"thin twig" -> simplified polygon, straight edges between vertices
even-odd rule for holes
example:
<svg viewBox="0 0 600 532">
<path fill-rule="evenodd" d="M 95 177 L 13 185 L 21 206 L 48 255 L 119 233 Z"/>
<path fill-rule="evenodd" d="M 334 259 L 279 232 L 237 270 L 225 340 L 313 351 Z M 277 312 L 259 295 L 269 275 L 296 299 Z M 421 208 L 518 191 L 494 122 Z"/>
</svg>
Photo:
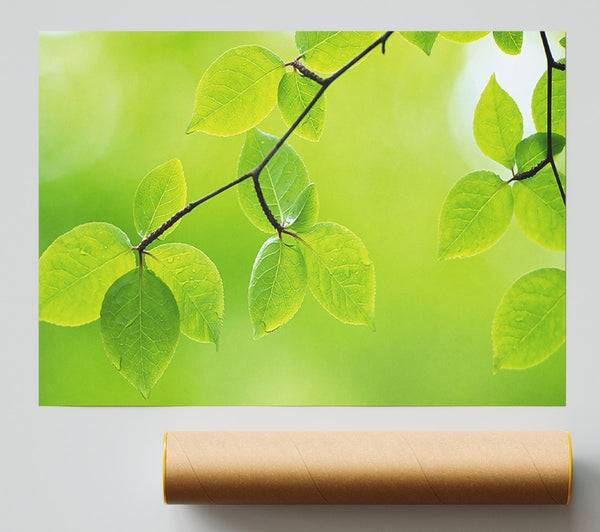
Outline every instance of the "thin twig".
<svg viewBox="0 0 600 532">
<path fill-rule="evenodd" d="M 325 79 L 321 77 L 301 63 L 298 58 L 295 60 L 285 65 L 286 66 L 291 66 L 302 74 L 306 77 L 312 80 L 321 85 L 325 85 Z"/>
<path fill-rule="evenodd" d="M 385 43 L 393 32 L 389 31 L 384 34 L 338 70 L 326 78 L 320 78 L 321 82 L 317 82 L 322 86 L 317 93 L 294 122 L 260 163 L 251 171 L 205 196 L 191 203 L 176 213 L 168 220 L 144 238 L 135 249 L 139 252 L 143 250 L 185 215 L 201 204 L 246 180 L 252 177 L 257 196 L 262 209 L 272 226 L 281 234 L 283 228 L 271 211 L 265 199 L 259 180 L 261 172 L 316 103 L 322 96 L 327 88 L 338 78 L 380 44 L 383 48 Z M 305 75 L 311 71 L 302 64 L 303 70 L 300 71 Z M 294 65 L 301 57 L 288 64 Z M 316 74 L 312 73 L 311 79 L 315 79 Z"/>
<path fill-rule="evenodd" d="M 209 194 L 195 201 L 190 203 L 185 207 L 176 213 L 168 220 L 151 233 L 145 237 L 135 249 L 142 251 L 152 242 L 161 236 L 165 231 L 171 227 L 181 218 L 199 205 L 234 186 L 251 177 L 252 173 L 250 172 L 216 190 Z"/>
<path fill-rule="evenodd" d="M 508 182 L 521 181 L 534 176 L 546 166 L 549 162 L 547 157 L 530 169 L 526 171 L 519 173 L 515 174 Z"/>
<path fill-rule="evenodd" d="M 553 158 L 552 147 L 552 72 L 556 65 L 559 65 L 554 60 L 544 31 L 541 31 L 540 33 L 547 61 L 547 153 L 546 158 L 551 165 L 557 185 L 564 203 L 566 204 L 566 196 Z"/>
</svg>

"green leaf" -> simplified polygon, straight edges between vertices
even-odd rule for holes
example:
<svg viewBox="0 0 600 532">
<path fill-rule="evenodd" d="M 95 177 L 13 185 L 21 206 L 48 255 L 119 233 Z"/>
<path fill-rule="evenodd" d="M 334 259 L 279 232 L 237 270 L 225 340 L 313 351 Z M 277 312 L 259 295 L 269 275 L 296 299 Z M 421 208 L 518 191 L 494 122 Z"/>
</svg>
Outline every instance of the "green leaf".
<svg viewBox="0 0 600 532">
<path fill-rule="evenodd" d="M 564 48 L 566 48 L 566 37 L 567 36 L 563 37 L 559 40 L 559 44 Z"/>
<path fill-rule="evenodd" d="M 121 374 L 126 379 L 147 399 L 153 387 L 165 371 L 171 360 L 177 344 L 179 333 L 179 313 L 176 301 L 166 284 L 145 268 L 140 276 L 139 269 L 134 269 L 121 277 L 111 286 L 106 294 L 101 311 L 101 333 L 108 358 Z"/>
<path fill-rule="evenodd" d="M 284 74 L 280 82 L 278 92 L 278 104 L 283 120 L 289 128 L 304 110 L 320 89 L 320 85 L 311 79 L 296 72 Z M 294 131 L 297 135 L 312 141 L 318 141 L 323 131 L 326 110 L 324 96 L 321 96 Z"/>
<path fill-rule="evenodd" d="M 135 267 L 135 257 L 131 250 L 132 246 L 128 238 L 119 228 L 107 223 L 94 222 L 81 225 L 57 238 L 44 252 L 39 260 L 39 316 L 40 320 L 59 325 L 72 326 L 81 325 L 98 319 L 104 295 L 113 282 L 125 273 Z"/>
<path fill-rule="evenodd" d="M 565 341 L 565 271 L 555 268 L 545 268 L 528 273 L 516 281 L 504 295 L 494 317 L 492 332 L 494 351 L 494 373 L 501 369 L 525 369 L 541 363 L 556 351 Z"/>
<path fill-rule="evenodd" d="M 306 292 L 307 280 L 306 264 L 298 243 L 291 245 L 285 244 L 277 235 L 268 239 L 263 245 L 259 251 L 253 266 L 250 282 L 248 296 L 250 313 L 254 329 L 254 338 L 257 339 L 275 330 L 290 320 L 301 306 Z"/>
<path fill-rule="evenodd" d="M 493 31 L 493 38 L 500 49 L 507 54 L 512 55 L 518 55 L 521 50 L 523 39 L 523 31 Z"/>
<path fill-rule="evenodd" d="M 302 191 L 288 211 L 283 225 L 297 232 L 307 232 L 314 226 L 317 221 L 318 215 L 319 205 L 317 192 L 315 183 L 311 183 Z"/>
<path fill-rule="evenodd" d="M 439 232 L 439 259 L 446 259 L 471 256 L 480 253 L 498 241 L 509 225 L 513 211 L 513 200 L 510 187 L 497 175 L 488 171 L 476 171 L 465 176 L 451 189 L 444 203 L 440 217 Z"/>
<path fill-rule="evenodd" d="M 565 206 L 552 170 L 548 165 L 534 176 L 514 183 L 513 187 L 514 205 L 515 216 L 522 230 L 531 240 L 548 249 L 560 251 L 565 250 L 565 229 L 566 225 L 565 212 Z M 565 179 L 563 174 L 559 173 L 563 187 Z"/>
<path fill-rule="evenodd" d="M 306 261 L 308 276 L 308 283 L 312 293 L 322 306 L 335 317 L 344 323 L 357 324 L 365 324 L 375 331 L 374 316 L 375 294 L 375 275 L 374 266 L 362 241 L 353 233 L 343 226 L 330 222 L 322 222 L 315 225 L 311 232 L 300 235 L 306 245 L 303 250 Z"/>
<path fill-rule="evenodd" d="M 496 82 L 494 73 L 482 94 L 475 110 L 473 128 L 475 139 L 480 149 L 485 155 L 498 162 L 510 170 L 514 165 L 515 148 L 523 136 L 523 121 L 522 116 L 515 102 Z"/>
<path fill-rule="evenodd" d="M 565 71 L 553 69 L 552 74 L 552 123 L 551 121 L 552 132 L 565 136 L 565 132 L 566 116 L 565 112 L 566 98 L 566 75 Z M 547 70 L 540 78 L 534 90 L 532 98 L 532 114 L 535 126 L 537 131 L 543 132 L 547 131 Z M 564 63 L 564 59 L 560 59 L 558 63 Z"/>
<path fill-rule="evenodd" d="M 298 31 L 295 35 L 296 45 L 304 62 L 309 68 L 325 73 L 331 73 L 342 67 L 381 36 L 382 32 L 350 31 Z"/>
<path fill-rule="evenodd" d="M 187 132 L 199 131 L 222 136 L 234 135 L 246 131 L 261 122 L 270 112 L 276 104 L 278 84 L 284 73 L 283 62 L 279 57 L 267 49 L 256 45 L 238 47 L 227 51 L 211 64 L 201 79 L 197 88 L 193 116 Z"/>
<path fill-rule="evenodd" d="M 491 32 L 487 31 L 465 31 L 459 32 L 444 31 L 440 32 L 441 36 L 450 41 L 458 43 L 468 43 L 473 42 L 480 39 L 484 37 Z"/>
<path fill-rule="evenodd" d="M 516 147 L 515 158 L 518 172 L 524 172 L 532 168 L 537 164 L 541 162 L 546 158 L 547 150 L 547 133 L 536 133 L 522 140 Z M 551 137 L 553 158 L 555 158 L 561 153 L 565 146 L 565 137 L 553 133 Z"/>
<path fill-rule="evenodd" d="M 215 265 L 201 250 L 189 245 L 177 243 L 161 245 L 151 250 L 151 254 L 146 260 L 147 266 L 168 286 L 176 300 L 179 310 L 181 330 L 187 337 L 200 342 L 210 342 L 218 345 L 219 337 L 223 322 L 224 304 L 223 282 Z"/>
<path fill-rule="evenodd" d="M 410 43 L 416 46 L 422 50 L 425 54 L 429 56 L 431 52 L 432 47 L 437 37 L 439 32 L 435 31 L 400 31 L 399 33 Z"/>
<path fill-rule="evenodd" d="M 139 235 L 144 238 L 170 218 L 174 214 L 185 206 L 187 190 L 181 162 L 177 159 L 173 159 L 149 172 L 141 181 L 135 193 L 133 210 L 135 227 Z M 160 236 L 163 237 L 171 232 L 179 223 L 177 222 Z"/>
<path fill-rule="evenodd" d="M 299 195 L 309 184 L 308 173 L 301 159 L 289 145 L 284 144 L 276 153 L 262 171 L 259 179 L 265 199 L 275 217 L 281 224 L 285 223 L 289 212 L 294 205 Z M 279 139 L 255 129 L 247 133 L 246 140 L 241 153 L 238 168 L 239 176 L 252 170 L 258 165 L 277 143 Z M 251 222 L 258 228 L 267 233 L 273 233 L 274 229 L 266 218 L 258 200 L 252 179 L 248 179 L 238 185 L 238 197 L 242 209 Z"/>
</svg>

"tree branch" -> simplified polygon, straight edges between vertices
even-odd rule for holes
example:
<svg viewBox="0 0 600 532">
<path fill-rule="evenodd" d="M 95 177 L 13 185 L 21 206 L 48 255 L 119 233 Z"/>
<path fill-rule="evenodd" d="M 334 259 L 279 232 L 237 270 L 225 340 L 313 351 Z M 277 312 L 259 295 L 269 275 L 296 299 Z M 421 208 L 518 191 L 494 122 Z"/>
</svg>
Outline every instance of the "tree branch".
<svg viewBox="0 0 600 532">
<path fill-rule="evenodd" d="M 300 57 L 295 60 L 288 63 L 284 66 L 292 66 L 296 70 L 297 70 L 306 77 L 312 80 L 321 85 L 325 85 L 325 79 L 321 77 L 304 65 L 299 61 Z"/>
<path fill-rule="evenodd" d="M 540 33 L 547 61 L 547 153 L 546 158 L 551 165 L 557 185 L 564 203 L 566 203 L 566 196 L 553 158 L 552 147 L 552 70 L 559 64 L 554 61 L 544 30 L 540 32 Z"/>
<path fill-rule="evenodd" d="M 338 70 L 326 78 L 321 78 L 299 62 L 299 58 L 288 64 L 294 66 L 301 72 L 319 83 L 321 87 L 314 97 L 269 153 L 265 157 L 253 170 L 207 195 L 189 204 L 174 215 L 142 240 L 138 246 L 133 248 L 139 252 L 143 252 L 146 247 L 159 237 L 185 215 L 201 204 L 246 180 L 252 178 L 254 183 L 254 187 L 260 204 L 266 217 L 277 232 L 281 235 L 284 229 L 271 211 L 265 199 L 259 180 L 261 172 L 316 103 L 322 96 L 327 88 L 338 78 L 375 48 L 381 45 L 383 52 L 386 41 L 394 33 L 390 31 L 384 34 Z M 301 68 L 297 67 L 300 63 Z"/>
<path fill-rule="evenodd" d="M 514 175 L 508 182 L 519 181 L 532 177 L 545 167 L 549 162 L 547 155 L 546 158 L 527 171 L 522 172 Z"/>
<path fill-rule="evenodd" d="M 152 242 L 158 238 L 168 229 L 174 225 L 177 221 L 190 212 L 199 205 L 251 177 L 252 173 L 250 172 L 205 196 L 195 201 L 190 203 L 185 207 L 176 213 L 169 219 L 151 233 L 145 237 L 135 249 L 142 251 Z"/>
<path fill-rule="evenodd" d="M 509 181 L 509 183 L 513 181 L 521 181 L 534 176 L 547 165 L 550 164 L 560 193 L 563 200 L 566 204 L 566 195 L 557 170 L 552 150 L 552 73 L 553 69 L 562 70 L 566 70 L 566 65 L 556 62 L 553 58 L 545 32 L 541 30 L 540 34 L 546 57 L 547 63 L 547 145 L 546 156 L 543 160 L 527 171 L 515 174 Z"/>
</svg>

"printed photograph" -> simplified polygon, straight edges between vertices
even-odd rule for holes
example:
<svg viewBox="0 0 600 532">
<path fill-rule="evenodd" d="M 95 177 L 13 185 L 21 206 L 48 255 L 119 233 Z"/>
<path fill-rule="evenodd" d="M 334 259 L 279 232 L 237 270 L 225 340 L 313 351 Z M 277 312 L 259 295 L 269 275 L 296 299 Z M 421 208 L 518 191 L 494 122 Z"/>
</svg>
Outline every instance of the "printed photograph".
<svg viewBox="0 0 600 532">
<path fill-rule="evenodd" d="M 39 405 L 565 405 L 566 35 L 560 31 L 299 31 L 295 32 L 43 32 L 39 34 Z"/>
</svg>

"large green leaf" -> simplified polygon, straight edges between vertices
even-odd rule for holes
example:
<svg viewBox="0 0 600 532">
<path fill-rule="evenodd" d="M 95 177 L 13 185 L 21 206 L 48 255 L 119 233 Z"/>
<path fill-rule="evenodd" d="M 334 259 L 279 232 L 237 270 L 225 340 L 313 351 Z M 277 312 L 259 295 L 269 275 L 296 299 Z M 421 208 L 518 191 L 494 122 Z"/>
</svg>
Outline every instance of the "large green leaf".
<svg viewBox="0 0 600 532">
<path fill-rule="evenodd" d="M 329 222 L 323 222 L 315 225 L 311 232 L 300 235 L 306 245 L 303 249 L 307 267 L 309 287 L 314 296 L 325 309 L 342 322 L 346 323 L 367 325 L 374 331 L 375 279 L 374 266 L 362 241 L 353 233 L 343 226 Z"/>
<path fill-rule="evenodd" d="M 140 276 L 140 269 L 134 269 L 121 277 L 111 286 L 105 296 L 101 311 L 101 332 L 105 349 L 110 360 L 120 373 L 147 399 L 151 390 L 170 363 L 177 344 L 179 333 L 179 313 L 176 301 L 166 284 L 145 268 Z"/>
<path fill-rule="evenodd" d="M 565 114 L 566 98 L 566 72 L 561 70 L 553 69 L 552 74 L 552 119 L 551 124 L 552 132 L 565 136 L 566 112 Z M 537 131 L 543 132 L 547 132 L 547 70 L 540 78 L 534 90 L 532 98 L 532 114 L 535 126 Z M 564 58 L 558 62 L 564 64 Z"/>
<path fill-rule="evenodd" d="M 317 221 L 318 215 L 319 205 L 317 192 L 315 183 L 311 183 L 299 194 L 296 200 L 288 211 L 283 225 L 296 232 L 307 232 L 314 226 Z"/>
<path fill-rule="evenodd" d="M 177 158 L 157 167 L 151 171 L 142 179 L 135 193 L 133 210 L 136 229 L 138 233 L 142 238 L 148 235 L 169 219 L 174 214 L 185 206 L 187 190 L 181 162 Z M 170 232 L 177 226 L 177 222 L 160 236 L 164 236 Z"/>
<path fill-rule="evenodd" d="M 435 31 L 400 31 L 399 33 L 409 42 L 419 48 L 429 56 L 431 52 L 432 47 L 437 37 L 439 32 Z"/>
<path fill-rule="evenodd" d="M 299 195 L 309 184 L 308 173 L 301 159 L 289 145 L 284 144 L 277 152 L 262 171 L 259 180 L 266 201 L 275 218 L 282 224 L 286 222 L 289 213 Z M 254 169 L 272 149 L 278 141 L 276 137 L 269 135 L 258 130 L 254 129 L 247 133 L 246 138 L 239 161 L 238 172 L 242 175 Z M 248 179 L 238 185 L 238 196 L 242 210 L 254 225 L 263 231 L 269 233 L 275 232 L 261 208 L 252 180 Z"/>
<path fill-rule="evenodd" d="M 516 148 L 515 157 L 518 172 L 524 172 L 531 169 L 546 158 L 547 152 L 547 133 L 536 133 L 520 141 Z M 565 146 L 565 137 L 553 133 L 551 137 L 552 147 L 552 152 L 554 159 L 561 153 Z"/>
<path fill-rule="evenodd" d="M 250 313 L 254 329 L 254 338 L 257 339 L 275 330 L 292 318 L 300 307 L 305 295 L 307 283 L 307 274 L 305 261 L 297 241 L 290 245 L 284 243 L 277 235 L 268 239 L 263 245 L 259 251 L 253 266 L 250 282 L 248 296 Z"/>
<path fill-rule="evenodd" d="M 439 232 L 439 259 L 446 259 L 471 256 L 481 252 L 488 248 L 498 240 L 507 229 L 513 213 L 513 200 L 510 187 L 497 175 L 488 171 L 476 171 L 465 176 L 451 189 L 444 203 L 440 217 Z"/>
<path fill-rule="evenodd" d="M 381 36 L 383 32 L 351 31 L 298 31 L 295 35 L 296 46 L 303 58 L 304 63 L 311 68 L 320 72 L 328 73 L 336 71 L 347 63 Z"/>
<path fill-rule="evenodd" d="M 193 116 L 187 132 L 200 131 L 222 136 L 234 135 L 245 131 L 255 126 L 267 116 L 276 104 L 278 84 L 284 73 L 283 62 L 279 57 L 267 49 L 256 45 L 236 47 L 224 53 L 211 64 L 201 79 L 197 88 Z"/>
<path fill-rule="evenodd" d="M 545 268 L 528 273 L 516 281 L 504 295 L 494 317 L 492 332 L 494 349 L 494 371 L 504 368 L 509 369 L 525 369 L 543 362 L 559 348 L 565 341 L 565 271 L 555 268 Z"/>
<path fill-rule="evenodd" d="M 518 55 L 521 50 L 523 39 L 523 31 L 493 31 L 493 38 L 500 49 L 504 52 L 510 55 Z"/>
<path fill-rule="evenodd" d="M 78 226 L 59 237 L 44 251 L 39 261 L 39 319 L 59 325 L 77 326 L 93 321 L 100 317 L 100 310 L 105 293 L 114 281 L 135 266 L 135 257 L 131 250 L 132 246 L 127 236 L 118 228 L 107 223 L 94 222 Z"/>
<path fill-rule="evenodd" d="M 288 127 L 292 125 L 314 97 L 320 89 L 320 85 L 311 79 L 296 72 L 285 73 L 280 82 L 278 92 L 278 104 L 283 119 Z M 322 95 L 294 131 L 297 135 L 312 141 L 318 141 L 322 133 L 325 120 L 325 99 Z"/>
<path fill-rule="evenodd" d="M 446 39 L 458 43 L 468 43 L 473 42 L 482 38 L 491 32 L 487 31 L 460 31 L 456 32 L 448 31 L 443 31 L 439 34 Z"/>
<path fill-rule="evenodd" d="M 514 183 L 513 187 L 514 205 L 515 216 L 521 228 L 526 235 L 535 242 L 544 247 L 553 250 L 565 250 L 565 206 L 552 170 L 548 165 L 534 176 Z M 564 175 L 559 173 L 561 181 L 564 187 Z"/>
<path fill-rule="evenodd" d="M 495 74 L 493 74 L 488 84 L 484 90 L 476 107 L 474 116 L 473 129 L 475 139 L 480 149 L 485 155 L 498 162 L 509 169 L 513 169 L 514 163 L 515 149 L 523 134 L 523 121 L 522 116 L 515 102 L 496 82 Z"/>
<path fill-rule="evenodd" d="M 146 265 L 160 277 L 171 290 L 179 308 L 181 332 L 193 340 L 218 344 L 220 333 L 222 327 L 224 310 L 224 301 L 223 282 L 215 265 L 201 250 L 189 245 L 177 243 L 161 245 L 151 250 L 151 255 L 146 260 Z"/>
</svg>

